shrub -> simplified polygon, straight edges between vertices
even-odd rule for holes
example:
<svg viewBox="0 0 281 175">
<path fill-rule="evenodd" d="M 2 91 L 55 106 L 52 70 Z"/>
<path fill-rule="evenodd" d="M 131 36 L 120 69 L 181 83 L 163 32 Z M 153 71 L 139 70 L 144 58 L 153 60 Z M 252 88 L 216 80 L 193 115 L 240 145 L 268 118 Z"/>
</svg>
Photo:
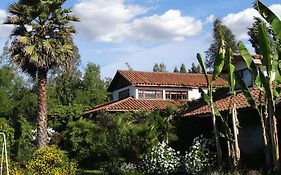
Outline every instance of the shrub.
<svg viewBox="0 0 281 175">
<path fill-rule="evenodd" d="M 10 161 L 9 162 L 9 174 L 12 175 L 23 175 L 27 174 L 24 168 L 20 167 L 19 163 L 14 162 Z"/>
<path fill-rule="evenodd" d="M 176 172 L 180 164 L 180 160 L 179 155 L 173 148 L 169 147 L 167 143 L 166 142 L 162 142 L 157 145 L 153 147 L 149 153 L 145 155 L 142 161 L 140 169 L 146 174 L 168 174 Z"/>
<path fill-rule="evenodd" d="M 32 159 L 29 163 L 28 161 L 27 169 L 30 174 L 35 175 L 60 175 L 64 174 L 71 175 L 75 175 L 77 170 L 77 167 L 75 163 L 69 161 L 67 157 L 64 153 L 64 152 L 58 149 L 57 146 L 49 146 L 51 147 L 40 148 L 34 152 Z"/>
<path fill-rule="evenodd" d="M 200 137 L 196 137 L 193 141 L 193 143 L 191 147 L 189 148 L 189 152 L 186 153 L 185 158 L 185 162 L 184 162 L 187 173 L 193 174 L 197 174 L 202 171 L 206 170 L 206 169 L 211 167 L 214 166 L 215 158 L 215 153 L 214 153 L 210 150 L 211 146 L 212 148 L 213 142 L 211 139 L 207 139 L 205 138 L 201 135 Z"/>
<path fill-rule="evenodd" d="M 129 163 L 123 162 L 122 164 L 121 162 L 119 169 L 118 167 L 118 172 L 115 174 L 130 175 L 142 175 L 142 173 L 138 171 L 137 165 L 133 164 L 134 163 Z"/>
</svg>

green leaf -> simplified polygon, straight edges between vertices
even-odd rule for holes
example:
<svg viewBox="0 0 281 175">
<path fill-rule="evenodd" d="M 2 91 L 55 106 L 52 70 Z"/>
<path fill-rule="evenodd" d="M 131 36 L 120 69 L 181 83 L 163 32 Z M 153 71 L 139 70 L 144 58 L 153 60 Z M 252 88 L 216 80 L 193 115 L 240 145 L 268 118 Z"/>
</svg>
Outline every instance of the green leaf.
<svg viewBox="0 0 281 175">
<path fill-rule="evenodd" d="M 251 69 L 250 68 L 250 66 L 253 61 L 253 58 L 252 57 L 243 43 L 240 41 L 238 45 L 240 53 L 244 60 L 246 64 L 247 68 Z"/>
<path fill-rule="evenodd" d="M 200 91 L 201 96 L 204 100 L 210 107 L 211 104 L 211 100 L 208 94 L 205 93 L 202 88 L 199 88 L 199 93 Z"/>
<path fill-rule="evenodd" d="M 224 120 L 219 110 L 215 107 L 214 106 L 215 116 L 216 116 L 220 117 L 222 121 Z"/>
<path fill-rule="evenodd" d="M 243 93 L 251 107 L 256 109 L 259 110 L 257 105 L 251 93 L 250 92 L 249 88 L 247 86 L 238 72 L 235 72 L 235 77 L 238 83 L 241 87 L 241 89 Z"/>
<path fill-rule="evenodd" d="M 272 74 L 275 75 L 278 73 L 279 73 L 278 68 L 278 56 L 279 58 L 278 52 L 275 46 L 274 51 L 274 53 L 272 61 Z M 273 78 L 273 77 L 270 77 L 272 82 Z"/>
<path fill-rule="evenodd" d="M 228 59 L 228 69 L 229 73 L 228 78 L 228 82 L 230 89 L 230 90 L 233 94 L 235 91 L 235 84 L 234 73 L 235 67 L 232 63 L 232 54 L 233 54 L 231 49 L 230 48 Z"/>
<path fill-rule="evenodd" d="M 46 39 L 43 43 L 44 47 L 48 48 L 46 49 L 51 49 L 52 47 L 49 41 L 47 40 Z"/>
<path fill-rule="evenodd" d="M 271 26 L 274 31 L 279 39 L 281 39 L 281 22 L 279 18 L 267 7 L 261 2 L 260 1 L 256 1 L 256 2 L 254 6 L 254 7 L 260 14 Z"/>
<path fill-rule="evenodd" d="M 28 37 L 24 36 L 22 37 L 20 37 L 19 40 L 21 43 L 26 44 L 28 41 Z"/>
<path fill-rule="evenodd" d="M 206 81 L 207 81 L 207 86 L 209 86 L 209 81 L 207 73 L 205 64 L 202 57 L 200 53 L 197 53 L 197 59 L 199 63 L 203 73 L 204 73 Z"/>
<path fill-rule="evenodd" d="M 269 98 L 273 97 L 272 96 L 271 85 L 272 82 L 271 82 L 269 77 L 264 75 L 263 71 L 261 70 L 263 69 L 259 69 L 259 73 L 261 82 L 265 90 L 265 95 Z"/>
<path fill-rule="evenodd" d="M 214 64 L 214 70 L 212 76 L 212 81 L 216 80 L 216 79 L 221 72 L 223 68 L 224 64 L 225 54 L 226 50 L 225 52 L 225 43 L 223 39 L 222 42 L 220 43 L 222 43 L 219 49 L 219 52 L 215 59 Z"/>
<path fill-rule="evenodd" d="M 39 56 L 37 54 L 33 54 L 35 55 L 32 55 L 31 59 L 35 62 L 38 63 L 39 61 Z"/>
<path fill-rule="evenodd" d="M 278 97 L 281 91 L 281 86 L 280 88 L 281 80 L 281 76 L 280 75 L 276 75 L 274 82 L 274 86 L 275 84 L 274 88 L 275 88 L 274 92 L 274 96 L 277 97 Z"/>
<path fill-rule="evenodd" d="M 258 36 L 257 36 L 260 52 L 262 56 L 262 58 L 261 60 L 263 64 L 266 68 L 266 70 L 269 76 L 271 73 L 272 67 L 271 63 L 272 59 L 271 50 L 270 41 L 268 37 L 267 32 L 264 25 L 265 25 L 264 23 L 260 23 L 258 29 Z"/>
<path fill-rule="evenodd" d="M 251 71 L 253 80 L 258 87 L 260 87 L 261 84 L 260 81 L 258 74 L 259 75 L 258 73 L 256 64 L 254 62 L 252 57 L 245 46 L 242 42 L 239 42 L 238 47 L 239 47 L 239 51 L 248 69 Z"/>
<path fill-rule="evenodd" d="M 25 46 L 24 50 L 25 50 L 26 53 L 30 55 L 34 52 L 35 46 L 36 45 L 32 45 L 30 46 Z"/>
</svg>

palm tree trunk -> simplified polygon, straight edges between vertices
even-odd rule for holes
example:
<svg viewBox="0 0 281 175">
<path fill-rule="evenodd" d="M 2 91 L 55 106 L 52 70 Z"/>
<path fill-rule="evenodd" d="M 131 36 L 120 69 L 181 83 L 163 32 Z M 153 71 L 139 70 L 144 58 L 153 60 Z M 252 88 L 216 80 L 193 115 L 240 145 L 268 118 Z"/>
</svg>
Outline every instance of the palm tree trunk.
<svg viewBox="0 0 281 175">
<path fill-rule="evenodd" d="M 38 73 L 38 108 L 37 127 L 37 145 L 39 148 L 47 146 L 48 140 L 47 141 L 48 136 L 47 131 L 47 71 L 43 70 L 39 70 Z"/>
</svg>

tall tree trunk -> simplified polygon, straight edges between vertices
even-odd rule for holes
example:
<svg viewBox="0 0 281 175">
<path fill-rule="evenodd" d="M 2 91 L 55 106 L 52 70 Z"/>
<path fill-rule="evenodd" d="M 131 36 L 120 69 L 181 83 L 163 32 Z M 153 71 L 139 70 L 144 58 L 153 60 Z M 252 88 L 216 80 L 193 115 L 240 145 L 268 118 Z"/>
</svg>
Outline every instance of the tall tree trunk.
<svg viewBox="0 0 281 175">
<path fill-rule="evenodd" d="M 47 126 L 47 71 L 43 70 L 39 70 L 38 73 L 38 108 L 37 127 L 37 145 L 39 148 L 47 146 L 48 142 L 47 137 L 48 139 Z"/>
</svg>

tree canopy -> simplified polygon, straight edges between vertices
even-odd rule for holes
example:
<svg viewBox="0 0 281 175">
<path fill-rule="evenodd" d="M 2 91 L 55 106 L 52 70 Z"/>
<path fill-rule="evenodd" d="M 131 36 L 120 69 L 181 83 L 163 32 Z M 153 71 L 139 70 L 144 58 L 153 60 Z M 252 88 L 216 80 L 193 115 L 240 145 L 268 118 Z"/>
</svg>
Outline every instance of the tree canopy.
<svg viewBox="0 0 281 175">
<path fill-rule="evenodd" d="M 214 66 L 214 61 L 217 54 L 218 56 L 219 48 L 222 44 L 221 41 L 223 40 L 225 41 L 225 45 L 227 52 L 228 52 L 230 48 L 231 48 L 234 53 L 239 51 L 238 50 L 237 45 L 234 34 L 232 32 L 227 26 L 223 25 L 222 21 L 220 19 L 216 19 L 214 22 L 213 27 L 213 40 L 210 46 L 206 52 L 206 60 L 205 60 L 207 68 L 208 68 L 212 69 Z M 229 54 L 227 53 L 226 53 L 227 56 Z"/>
<path fill-rule="evenodd" d="M 197 65 L 196 67 L 195 63 L 192 63 L 192 65 L 190 69 L 188 69 L 188 73 L 202 73 L 202 71 L 200 65 Z"/>
<path fill-rule="evenodd" d="M 159 63 L 155 63 L 153 67 L 153 72 L 167 72 L 166 67 L 167 66 L 163 63 L 157 64 Z"/>
</svg>

